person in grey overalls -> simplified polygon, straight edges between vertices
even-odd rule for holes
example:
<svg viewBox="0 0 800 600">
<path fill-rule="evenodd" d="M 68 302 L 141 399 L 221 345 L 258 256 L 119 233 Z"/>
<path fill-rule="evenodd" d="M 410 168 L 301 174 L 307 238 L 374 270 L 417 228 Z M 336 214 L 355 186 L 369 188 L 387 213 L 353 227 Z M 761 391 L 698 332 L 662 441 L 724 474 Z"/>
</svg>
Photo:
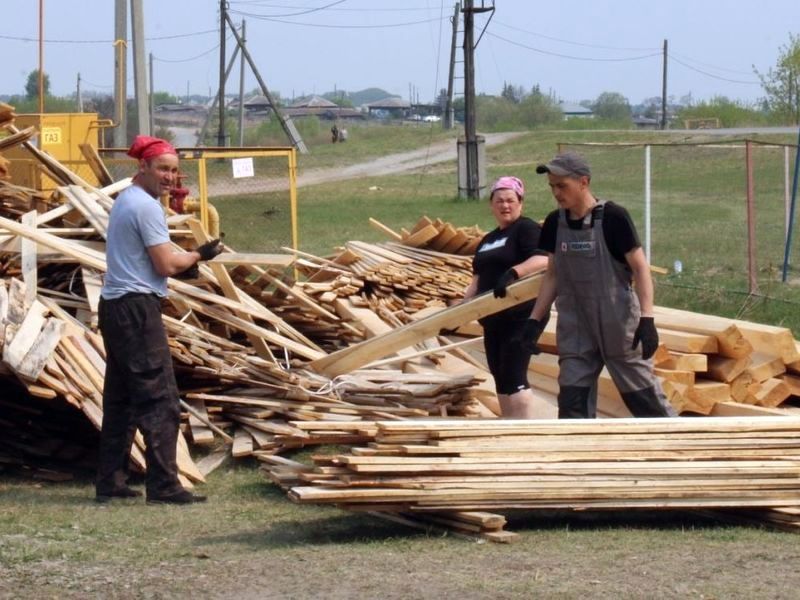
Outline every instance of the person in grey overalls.
<svg viewBox="0 0 800 600">
<path fill-rule="evenodd" d="M 557 342 L 559 357 L 559 418 L 596 418 L 596 382 L 605 364 L 629 411 L 636 417 L 667 417 L 676 416 L 653 372 L 651 359 L 658 346 L 658 336 L 653 317 L 653 286 L 648 263 L 628 212 L 621 206 L 595 198 L 590 189 L 591 172 L 588 163 L 577 153 L 562 153 L 548 163 L 537 166 L 537 173 L 548 175 L 550 187 L 559 207 L 546 218 L 540 239 L 540 246 L 551 258 L 534 308 L 521 333 L 522 346 L 538 354 L 536 343 L 544 328 L 545 319 L 555 299 L 557 310 Z"/>
</svg>

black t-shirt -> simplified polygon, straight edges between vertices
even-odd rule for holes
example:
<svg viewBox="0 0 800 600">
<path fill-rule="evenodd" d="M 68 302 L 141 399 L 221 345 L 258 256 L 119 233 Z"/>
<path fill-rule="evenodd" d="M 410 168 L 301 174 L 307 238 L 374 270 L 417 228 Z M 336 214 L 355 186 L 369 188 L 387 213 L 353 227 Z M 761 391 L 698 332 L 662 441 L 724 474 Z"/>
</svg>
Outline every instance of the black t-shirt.
<svg viewBox="0 0 800 600">
<path fill-rule="evenodd" d="M 478 276 L 478 293 L 486 292 L 493 289 L 501 275 L 510 268 L 523 262 L 535 254 L 543 254 L 539 249 L 541 228 L 537 223 L 526 217 L 521 217 L 504 229 L 497 228 L 485 235 L 477 249 L 473 261 L 473 273 Z M 528 318 L 533 306 L 533 300 L 505 310 L 480 320 L 485 325 L 497 320 L 511 320 Z"/>
<path fill-rule="evenodd" d="M 626 263 L 625 255 L 632 250 L 641 246 L 635 227 L 627 210 L 623 207 L 607 200 L 604 206 L 602 228 L 605 241 L 613 258 L 619 262 Z M 539 249 L 548 253 L 555 253 L 557 231 L 559 215 L 559 210 L 555 210 L 546 217 L 540 237 Z M 568 226 L 572 229 L 581 229 L 583 219 L 572 220 L 567 216 Z"/>
</svg>

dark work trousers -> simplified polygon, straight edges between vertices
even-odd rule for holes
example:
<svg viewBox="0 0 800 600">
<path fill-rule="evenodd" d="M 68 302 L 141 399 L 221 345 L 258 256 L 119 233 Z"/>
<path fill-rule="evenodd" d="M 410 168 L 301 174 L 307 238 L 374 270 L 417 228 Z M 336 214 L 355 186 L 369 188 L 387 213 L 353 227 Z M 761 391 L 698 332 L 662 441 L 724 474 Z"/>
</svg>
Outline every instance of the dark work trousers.
<svg viewBox="0 0 800 600">
<path fill-rule="evenodd" d="M 494 322 L 484 325 L 484 345 L 489 369 L 495 381 L 496 394 L 510 395 L 528 389 L 529 385 L 527 377 L 531 353 L 522 349 L 519 344 L 511 341 L 524 325 L 525 319 L 519 320 Z"/>
<path fill-rule="evenodd" d="M 145 455 L 147 466 L 146 488 L 148 497 L 166 496 L 182 491 L 177 474 L 176 448 L 180 416 L 179 397 L 165 330 L 163 326 L 159 298 L 151 294 L 127 294 L 121 298 L 109 300 L 101 299 L 99 306 L 99 323 L 106 350 L 106 369 L 103 396 L 103 419 L 100 443 L 96 489 L 98 495 L 109 494 L 126 486 L 130 451 L 136 429 L 141 430 L 146 446 Z"/>
</svg>

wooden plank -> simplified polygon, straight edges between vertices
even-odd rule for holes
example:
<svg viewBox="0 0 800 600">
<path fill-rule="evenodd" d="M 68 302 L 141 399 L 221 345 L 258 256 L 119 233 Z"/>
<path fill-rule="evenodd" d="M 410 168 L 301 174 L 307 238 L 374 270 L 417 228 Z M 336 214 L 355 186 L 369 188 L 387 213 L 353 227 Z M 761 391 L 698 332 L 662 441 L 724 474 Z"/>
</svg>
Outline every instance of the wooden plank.
<svg viewBox="0 0 800 600">
<path fill-rule="evenodd" d="M 704 335 L 713 335 L 717 341 L 719 354 L 733 358 L 740 358 L 749 354 L 753 348 L 739 327 L 731 320 L 720 317 L 656 306 L 654 312 L 657 327 L 676 330 Z"/>
<path fill-rule="evenodd" d="M 60 341 L 65 328 L 65 323 L 59 319 L 49 318 L 35 341 L 20 363 L 16 367 L 17 372 L 33 380 L 37 379 L 40 375 L 52 353 Z"/>
<path fill-rule="evenodd" d="M 24 357 L 33 346 L 45 324 L 45 316 L 47 310 L 38 300 L 34 300 L 19 328 L 10 340 L 8 336 L 11 330 L 7 327 L 5 344 L 3 348 L 3 361 L 9 365 L 12 369 L 17 369 Z"/>
<path fill-rule="evenodd" d="M 23 278 L 25 285 L 25 299 L 27 304 L 31 304 L 36 297 L 38 280 L 37 271 L 37 244 L 33 241 L 23 237 L 21 244 L 21 266 Z M 34 210 L 24 214 L 21 219 L 22 224 L 35 229 L 36 227 L 38 213 Z"/>
<path fill-rule="evenodd" d="M 708 357 L 708 368 L 705 376 L 710 379 L 730 383 L 750 366 L 752 359 L 750 355 L 740 358 L 730 358 L 716 355 L 712 355 Z"/>
<path fill-rule="evenodd" d="M 236 287 L 231 278 L 224 265 L 220 264 L 210 264 L 211 269 L 225 296 L 230 299 L 241 303 L 245 294 Z M 256 334 L 254 330 L 250 330 L 245 332 L 252 346 L 261 357 L 272 362 L 276 362 L 273 354 L 263 337 Z M 203 228 L 200 222 L 195 219 L 188 221 L 188 223 L 196 241 L 201 244 L 210 241 L 211 237 Z M 236 315 L 245 322 L 249 324 L 253 324 L 252 316 L 237 310 Z"/>
<path fill-rule="evenodd" d="M 719 349 L 717 338 L 713 336 L 669 329 L 659 328 L 658 330 L 660 343 L 664 344 L 669 350 L 687 353 L 702 353 L 706 354 L 717 353 Z"/>
<path fill-rule="evenodd" d="M 773 378 L 762 382 L 754 383 L 748 388 L 748 396 L 746 400 L 748 404 L 754 404 L 760 406 L 771 407 L 775 407 L 779 405 L 791 395 L 791 391 L 786 383 L 782 379 Z"/>
<path fill-rule="evenodd" d="M 253 450 L 253 438 L 244 427 L 237 427 L 234 433 L 234 439 L 232 449 L 232 456 L 236 458 L 252 455 Z"/>
<path fill-rule="evenodd" d="M 106 186 L 110 185 L 114 182 L 113 178 L 101 158 L 95 147 L 88 143 L 80 143 L 78 146 L 87 163 L 101 186 Z"/>
<path fill-rule="evenodd" d="M 356 369 L 372 361 L 386 356 L 422 340 L 436 336 L 442 328 L 454 328 L 462 323 L 471 321 L 532 299 L 537 295 L 542 278 L 541 273 L 520 280 L 510 285 L 506 298 L 494 298 L 492 294 L 483 294 L 458 305 L 449 308 L 422 320 L 410 323 L 385 334 L 335 352 L 323 358 L 313 360 L 310 366 L 319 372 L 329 376 L 339 375 Z"/>
<path fill-rule="evenodd" d="M 382 223 L 376 219 L 369 217 L 369 224 L 380 231 L 384 233 L 394 240 L 401 241 L 402 237 L 401 235 Z"/>
<path fill-rule="evenodd" d="M 204 401 L 200 399 L 187 399 L 185 402 L 191 406 L 195 412 L 189 412 L 189 424 L 192 440 L 195 444 L 202 445 L 210 445 L 214 443 L 215 439 L 212 431 L 206 424 L 208 417 Z M 201 418 L 205 415 L 205 421 Z"/>
<path fill-rule="evenodd" d="M 403 240 L 403 244 L 414 247 L 420 247 L 424 245 L 439 234 L 438 228 L 431 224 L 426 226 L 418 231 L 414 232 L 409 236 Z"/>
<path fill-rule="evenodd" d="M 778 356 L 773 356 L 759 352 L 752 355 L 752 363 L 748 366 L 746 370 L 752 377 L 755 382 L 762 382 L 780 375 L 787 370 L 782 359 Z"/>
<path fill-rule="evenodd" d="M 285 254 L 271 254 L 249 253 L 223 252 L 207 263 L 208 265 L 219 264 L 230 266 L 237 266 L 241 265 L 250 266 L 270 266 L 274 267 L 287 268 L 291 266 L 295 263 L 296 259 L 295 255 Z"/>
</svg>

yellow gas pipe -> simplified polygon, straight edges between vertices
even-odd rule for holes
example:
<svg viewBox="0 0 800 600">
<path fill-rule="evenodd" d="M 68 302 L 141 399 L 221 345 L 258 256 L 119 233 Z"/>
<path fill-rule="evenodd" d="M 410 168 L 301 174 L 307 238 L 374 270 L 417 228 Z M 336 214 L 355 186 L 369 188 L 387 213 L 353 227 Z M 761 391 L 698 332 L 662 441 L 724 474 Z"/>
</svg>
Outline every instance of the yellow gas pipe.
<svg viewBox="0 0 800 600">
<path fill-rule="evenodd" d="M 210 202 L 207 204 L 208 216 L 208 234 L 213 238 L 218 238 L 220 233 L 220 218 L 217 210 Z M 200 200 L 194 198 L 188 197 L 184 199 L 183 203 L 184 213 L 190 213 L 199 214 L 201 209 Z"/>
</svg>

